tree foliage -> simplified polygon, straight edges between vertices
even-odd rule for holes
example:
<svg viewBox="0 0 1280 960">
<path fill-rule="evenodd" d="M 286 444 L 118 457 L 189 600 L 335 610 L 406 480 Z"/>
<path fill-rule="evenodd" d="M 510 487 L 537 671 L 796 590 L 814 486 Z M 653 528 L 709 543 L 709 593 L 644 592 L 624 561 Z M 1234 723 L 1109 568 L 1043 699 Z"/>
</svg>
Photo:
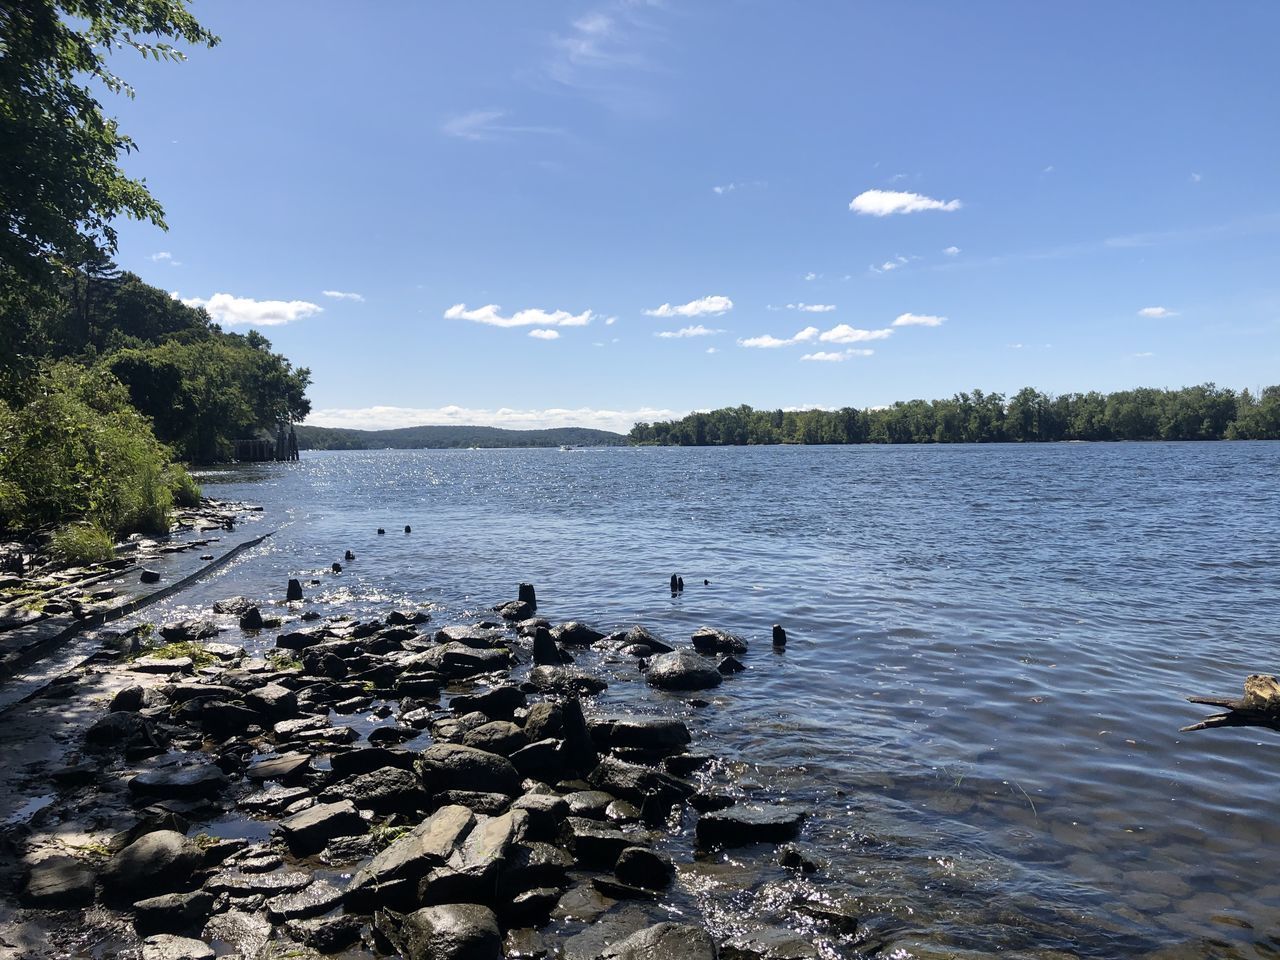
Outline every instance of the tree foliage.
<svg viewBox="0 0 1280 960">
<path fill-rule="evenodd" d="M 5 229 L 0 234 L 0 261 L 23 278 L 45 280 L 78 269 L 97 256 L 115 251 L 117 238 L 112 221 L 123 215 L 164 226 L 163 211 L 142 182 L 125 175 L 119 160 L 136 146 L 104 112 L 92 85 L 132 96 L 132 89 L 108 67 L 111 52 L 128 47 L 149 58 L 172 61 L 186 59 L 170 41 L 213 46 L 218 39 L 198 24 L 182 0 L 0 0 L 0 211 Z"/>
<path fill-rule="evenodd" d="M 693 414 L 679 420 L 637 424 L 628 435 L 636 443 L 671 445 L 803 444 L 1044 442 L 1067 440 L 1171 440 L 1280 439 L 1280 386 L 1266 387 L 1256 399 L 1248 390 L 1239 393 L 1210 383 L 1176 390 L 1141 388 L 1107 394 L 1095 392 L 1052 395 L 1027 387 L 1010 397 L 976 390 L 945 399 L 900 401 L 884 408 L 792 411 L 759 411 L 746 405 Z"/>
</svg>

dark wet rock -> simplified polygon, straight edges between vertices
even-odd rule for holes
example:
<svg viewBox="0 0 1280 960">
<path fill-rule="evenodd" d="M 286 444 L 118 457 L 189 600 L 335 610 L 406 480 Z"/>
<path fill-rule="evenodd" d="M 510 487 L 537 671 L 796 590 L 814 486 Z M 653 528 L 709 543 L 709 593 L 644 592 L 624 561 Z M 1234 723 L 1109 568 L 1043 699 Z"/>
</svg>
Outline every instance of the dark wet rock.
<svg viewBox="0 0 1280 960">
<path fill-rule="evenodd" d="M 269 916 L 277 921 L 305 919 L 322 915 L 330 912 L 341 905 L 343 898 L 343 892 L 325 881 L 315 881 L 299 892 L 282 894 L 267 901 L 266 907 Z"/>
<path fill-rule="evenodd" d="M 669 885 L 674 877 L 674 866 L 669 858 L 664 855 L 642 847 L 627 847 L 619 856 L 614 868 L 614 873 L 618 880 L 625 884 L 652 889 L 661 889 Z"/>
<path fill-rule="evenodd" d="M 788 843 L 779 848 L 779 862 L 783 867 L 800 871 L 805 874 L 814 874 L 820 869 L 820 861 L 812 852 L 798 844 Z"/>
<path fill-rule="evenodd" d="M 479 650 L 490 649 L 505 645 L 507 636 L 503 630 L 474 625 L 459 625 L 446 627 L 436 632 L 434 638 L 437 644 L 456 644 Z"/>
<path fill-rule="evenodd" d="M 625 824 L 638 822 L 644 817 L 641 808 L 625 800 L 614 800 L 605 809 L 605 819 L 611 822 Z"/>
<path fill-rule="evenodd" d="M 161 692 L 171 703 L 180 704 L 201 700 L 228 699 L 237 699 L 241 692 L 233 686 L 189 680 L 184 680 L 162 686 Z"/>
<path fill-rule="evenodd" d="M 356 916 L 346 915 L 291 921 L 287 923 L 287 930 L 292 937 L 323 954 L 335 953 L 353 944 L 359 939 L 364 920 Z"/>
<path fill-rule="evenodd" d="M 394 691 L 400 696 L 425 697 L 434 697 L 445 683 L 445 679 L 440 674 L 433 672 L 417 672 L 402 675 L 397 678 L 393 686 Z"/>
<path fill-rule="evenodd" d="M 687 725 L 676 719 L 631 716 L 631 717 L 594 719 L 588 726 L 593 741 L 599 748 L 639 748 L 670 753 L 679 751 L 692 741 Z"/>
<path fill-rule="evenodd" d="M 523 621 L 533 616 L 536 608 L 527 603 L 517 600 L 513 600 L 494 606 L 493 610 L 505 620 L 512 621 Z"/>
<path fill-rule="evenodd" d="M 706 766 L 715 759 L 709 754 L 685 753 L 679 753 L 663 758 L 661 765 L 664 771 L 678 777 L 686 777 L 690 774 Z"/>
<path fill-rule="evenodd" d="M 672 652 L 674 648 L 661 640 L 644 627 L 637 625 L 624 632 L 618 639 L 620 643 L 620 649 L 632 656 L 650 656 L 656 654 Z"/>
<path fill-rule="evenodd" d="M 721 948 L 721 960 L 817 960 L 824 955 L 813 944 L 787 929 L 779 927 L 766 927 L 758 929 L 740 932 L 731 937 Z"/>
<path fill-rule="evenodd" d="M 182 890 L 190 886 L 194 875 L 204 862 L 203 854 L 195 843 L 176 831 L 161 830 L 145 834 L 115 854 L 105 867 L 101 875 L 104 899 L 116 902 L 132 902 L 139 898 Z"/>
<path fill-rule="evenodd" d="M 226 893 L 235 898 L 240 899 L 259 895 L 274 896 L 301 891 L 313 881 L 311 874 L 299 871 L 284 871 L 261 873 L 250 873 L 234 868 L 217 873 L 206 882 L 205 889 L 212 893 Z"/>
<path fill-rule="evenodd" d="M 499 816 L 478 818 L 474 827 L 444 865 L 434 869 L 419 883 L 418 893 L 420 902 L 426 904 L 457 902 L 489 901 L 493 895 L 508 848 L 523 836 L 526 816 L 523 811 L 513 811 Z"/>
<path fill-rule="evenodd" d="M 141 583 L 148 584 L 154 584 L 159 582 L 161 578 L 159 572 L 149 569 L 143 569 L 140 573 L 139 579 Z"/>
<path fill-rule="evenodd" d="M 647 813 L 650 806 L 665 813 L 671 806 L 689 797 L 693 791 L 691 785 L 651 768 L 610 758 L 603 758 L 587 779 L 596 788 L 637 804 Z"/>
<path fill-rule="evenodd" d="M 375 771 L 387 767 L 394 767 L 408 770 L 412 769 L 415 755 L 405 750 L 377 747 L 368 747 L 333 754 L 330 759 L 331 767 L 334 773 L 342 778 Z"/>
<path fill-rule="evenodd" d="M 522 747 L 510 754 L 510 760 L 522 776 L 540 779 L 557 779 L 565 774 L 567 767 L 563 741 L 548 738 Z"/>
<path fill-rule="evenodd" d="M 211 911 L 214 900 L 213 895 L 201 889 L 192 892 L 166 894 L 137 901 L 133 906 L 135 927 L 141 935 L 160 933 L 176 933 L 201 926 Z"/>
<path fill-rule="evenodd" d="M 390 938 L 406 960 L 500 960 L 502 947 L 501 936 L 496 916 L 488 907 L 476 904 L 447 904 L 422 908 L 403 917 L 398 929 L 389 926 Z"/>
<path fill-rule="evenodd" d="M 377 813 L 410 812 L 426 808 L 428 797 L 416 775 L 411 771 L 396 767 L 387 767 L 351 777 L 327 788 L 323 796 L 325 800 L 349 800 L 362 809 L 370 809 Z"/>
<path fill-rule="evenodd" d="M 367 739 L 370 744 L 376 746 L 383 746 L 402 743 L 414 739 L 420 732 L 411 726 L 398 724 L 388 724 L 376 727 L 369 733 Z"/>
<path fill-rule="evenodd" d="M 521 892 L 501 905 L 501 912 L 504 924 L 526 924 L 532 926 L 540 926 L 546 923 L 559 900 L 561 891 L 554 887 L 540 887 Z"/>
<path fill-rule="evenodd" d="M 722 810 L 701 814 L 696 828 L 697 840 L 703 847 L 738 847 L 760 842 L 781 843 L 792 839 L 798 834 L 804 818 L 804 812 L 792 806 L 778 805 L 743 804 Z"/>
<path fill-rule="evenodd" d="M 257 606 L 250 606 L 242 611 L 239 616 L 239 625 L 242 630 L 251 631 L 255 631 L 263 629 L 265 622 L 259 609 Z"/>
<path fill-rule="evenodd" d="M 304 650 L 322 642 L 323 638 L 321 634 L 309 631 L 292 631 L 278 635 L 276 639 L 276 646 L 281 649 L 298 650 Z"/>
<path fill-rule="evenodd" d="M 84 745 L 91 750 L 122 750 L 133 755 L 159 754 L 164 748 L 151 722 L 135 713 L 109 713 L 94 723 L 84 734 Z"/>
<path fill-rule="evenodd" d="M 534 628 L 533 637 L 533 650 L 534 662 L 536 666 L 559 666 L 572 662 L 572 658 L 562 652 L 550 630 L 545 626 L 538 625 Z"/>
<path fill-rule="evenodd" d="M 328 843 L 317 857 L 324 863 L 333 866 L 345 866 L 367 860 L 376 854 L 383 845 L 373 833 L 359 836 L 346 836 L 335 838 Z"/>
<path fill-rule="evenodd" d="M 565 821 L 567 836 L 578 862 L 585 866 L 603 869 L 612 869 L 622 851 L 633 845 L 633 838 L 614 827 L 589 819 L 568 816 Z"/>
<path fill-rule="evenodd" d="M 565 696 L 591 695 L 602 691 L 608 687 L 606 681 L 578 669 L 568 667 L 543 665 L 534 667 L 529 675 L 528 682 L 540 692 Z"/>
<path fill-rule="evenodd" d="M 616 900 L 656 900 L 659 894 L 656 890 L 624 883 L 616 879 L 604 876 L 597 876 L 592 878 L 592 883 L 600 892 Z"/>
<path fill-rule="evenodd" d="M 433 719 L 430 725 L 432 736 L 438 741 L 458 743 L 466 734 L 490 721 L 484 713 L 474 712 L 459 717 L 439 716 Z"/>
<path fill-rule="evenodd" d="M 27 906 L 49 909 L 77 908 L 87 906 L 93 902 L 96 879 L 94 872 L 83 863 L 72 857 L 57 856 L 43 861 L 32 867 L 19 900 Z"/>
<path fill-rule="evenodd" d="M 690 806 L 702 813 L 726 809 L 735 805 L 737 801 L 732 795 L 721 793 L 698 790 L 687 799 Z"/>
<path fill-rule="evenodd" d="M 141 685 L 130 685 L 119 690 L 113 698 L 109 708 L 111 712 L 136 712 L 144 706 L 145 690 Z"/>
<path fill-rule="evenodd" d="M 346 677 L 349 671 L 348 667 L 340 655 L 330 651 L 311 648 L 302 652 L 303 672 L 309 676 L 324 677 L 335 680 L 340 680 Z"/>
<path fill-rule="evenodd" d="M 681 650 L 672 653 L 658 655 L 649 661 L 646 679 L 649 684 L 661 689 L 676 690 L 694 690 L 715 687 L 723 681 L 722 675 L 704 659 L 689 651 Z"/>
<path fill-rule="evenodd" d="M 524 810 L 528 816 L 527 834 L 532 838 L 543 840 L 553 838 L 558 831 L 560 824 L 568 813 L 568 808 L 562 797 L 552 794 L 526 793 L 511 803 L 511 808 Z"/>
<path fill-rule="evenodd" d="M 130 793 L 165 799 L 196 799 L 213 797 L 225 789 L 229 782 L 227 776 L 213 760 L 204 754 L 187 755 L 179 754 L 169 754 L 153 760 L 128 782 Z"/>
<path fill-rule="evenodd" d="M 195 642 L 212 638 L 219 633 L 220 629 L 217 624 L 209 620 L 196 618 L 174 622 L 160 626 L 159 633 L 167 643 Z"/>
<path fill-rule="evenodd" d="M 424 665 L 436 673 L 450 678 L 461 679 L 506 669 L 511 663 L 510 653 L 505 648 L 475 649 L 461 643 L 447 643 L 429 650 L 422 655 Z"/>
<path fill-rule="evenodd" d="M 303 856 L 320 851 L 328 840 L 341 836 L 361 835 L 367 831 L 367 825 L 351 802 L 344 800 L 338 802 L 313 806 L 281 822 L 279 828 L 291 851 L 298 855 Z"/>
<path fill-rule="evenodd" d="M 284 780 L 305 773 L 310 764 L 310 755 L 302 753 L 286 753 L 257 760 L 249 765 L 244 774 L 249 780 Z"/>
<path fill-rule="evenodd" d="M 287 585 L 286 596 L 286 602 L 297 602 L 303 600 L 303 592 L 301 584 L 299 580 L 295 578 L 290 578 Z"/>
<path fill-rule="evenodd" d="M 563 799 L 568 807 L 570 815 L 578 817 L 586 817 L 603 821 L 608 805 L 616 799 L 613 795 L 603 791 L 595 790 L 575 791 L 564 795 Z"/>
<path fill-rule="evenodd" d="M 370 708 L 373 703 L 373 698 L 370 696 L 358 696 L 341 701 L 333 705 L 333 711 L 339 714 L 353 714 Z"/>
<path fill-rule="evenodd" d="M 511 797 L 505 794 L 479 791 L 450 790 L 435 794 L 434 799 L 435 804 L 458 805 L 466 807 L 478 815 L 495 816 L 506 812 L 511 807 Z"/>
<path fill-rule="evenodd" d="M 230 945 L 244 958 L 258 958 L 272 933 L 272 925 L 265 917 L 236 909 L 216 915 L 209 920 L 202 931 L 202 937 L 208 941 L 220 941 Z"/>
<path fill-rule="evenodd" d="M 575 696 L 565 699 L 561 706 L 562 721 L 563 755 L 568 766 L 576 771 L 585 772 L 595 767 L 598 760 L 597 752 L 592 742 L 579 699 Z"/>
<path fill-rule="evenodd" d="M 563 953 L 566 960 L 598 960 L 605 949 L 651 924 L 653 920 L 647 911 L 633 906 L 626 906 L 611 910 L 591 920 L 585 929 L 564 941 Z M 600 892 L 594 883 L 586 883 L 581 886 L 600 902 L 613 906 L 617 904 L 617 900 Z M 568 893 L 557 907 L 554 916 L 560 920 Z"/>
<path fill-rule="evenodd" d="M 717 666 L 718 671 L 723 675 L 728 675 L 741 672 L 745 669 L 745 665 L 739 660 L 735 656 L 729 655 L 720 660 Z"/>
<path fill-rule="evenodd" d="M 450 804 L 441 808 L 408 833 L 398 838 L 356 873 L 346 891 L 346 903 L 357 909 L 366 909 L 385 901 L 387 892 L 399 885 L 399 889 L 411 898 L 416 895 L 417 884 L 433 868 L 444 865 L 475 823 L 475 816 L 468 808 Z"/>
<path fill-rule="evenodd" d="M 481 693 L 455 696 L 450 702 L 450 707 L 455 713 L 462 714 L 478 711 L 493 719 L 508 720 L 512 719 L 516 710 L 526 706 L 527 701 L 524 692 L 514 685 L 504 685 L 489 689 Z"/>
<path fill-rule="evenodd" d="M 796 897 L 792 909 L 850 937 L 856 933 L 859 923 L 859 907 L 857 901 L 812 890 L 807 894 L 802 894 Z"/>
<path fill-rule="evenodd" d="M 539 701 L 529 706 L 525 717 L 524 728 L 531 742 L 557 737 L 561 734 L 563 726 L 563 715 L 559 706 L 549 701 Z"/>
<path fill-rule="evenodd" d="M 197 713 L 198 722 L 208 732 L 217 736 L 225 736 L 244 732 L 250 727 L 259 723 L 262 718 L 256 712 L 241 704 L 216 701 L 201 701 Z"/>
<path fill-rule="evenodd" d="M 704 626 L 695 631 L 692 635 L 692 642 L 695 649 L 702 653 L 711 654 L 715 653 L 724 654 L 741 655 L 747 652 L 747 644 L 741 637 L 710 627 Z"/>
<path fill-rule="evenodd" d="M 562 894 L 553 915 L 553 919 L 574 921 L 591 924 L 617 902 L 598 892 L 594 886 L 589 883 L 581 883 Z"/>
<path fill-rule="evenodd" d="M 512 844 L 502 865 L 498 890 L 499 899 L 508 899 L 526 890 L 549 887 L 560 887 L 565 884 L 568 873 L 575 865 L 573 857 L 564 849 L 549 843 L 528 839 Z"/>
<path fill-rule="evenodd" d="M 517 750 L 528 745 L 528 739 L 523 729 L 515 723 L 505 720 L 496 720 L 484 724 L 466 733 L 461 741 L 465 745 L 508 757 Z"/>
<path fill-rule="evenodd" d="M 395 626 L 403 626 L 416 625 L 427 622 L 430 618 L 430 614 L 422 611 L 392 611 L 387 617 L 388 624 Z"/>
<path fill-rule="evenodd" d="M 246 597 L 237 596 L 213 603 L 213 611 L 218 614 L 240 616 L 249 609 L 256 606 L 256 602 Z"/>
<path fill-rule="evenodd" d="M 527 582 L 520 582 L 518 586 L 517 596 L 519 601 L 527 604 L 532 610 L 536 611 L 537 607 L 536 591 L 534 584 Z"/>
<path fill-rule="evenodd" d="M 259 844 L 245 849 L 231 858 L 235 868 L 245 873 L 263 873 L 275 870 L 283 865 L 283 859 L 264 845 Z"/>
<path fill-rule="evenodd" d="M 646 928 L 606 948 L 599 960 L 662 960 L 679 957 L 683 960 L 716 960 L 718 953 L 716 944 L 707 931 L 699 926 L 666 922 Z"/>
<path fill-rule="evenodd" d="M 143 960 L 215 960 L 215 952 L 212 947 L 200 940 L 166 934 L 158 934 L 149 937 L 144 941 L 141 955 Z"/>
<path fill-rule="evenodd" d="M 272 731 L 277 741 L 285 742 L 296 739 L 302 734 L 315 731 L 329 726 L 329 720 L 322 716 L 304 716 L 290 720 L 282 721 L 273 725 Z"/>
<path fill-rule="evenodd" d="M 589 646 L 605 636 L 601 633 L 580 622 L 571 621 L 552 628 L 551 635 L 557 642 L 566 646 Z"/>
<path fill-rule="evenodd" d="M 503 953 L 507 960 L 544 960 L 551 955 L 551 949 L 543 936 L 536 930 L 528 928 L 508 930 L 503 945 Z"/>
<path fill-rule="evenodd" d="M 496 754 L 465 746 L 453 744 L 436 744 L 422 751 L 414 767 L 430 792 L 449 790 L 473 790 L 502 793 L 511 796 L 521 793 L 521 777 L 509 760 Z"/>
</svg>

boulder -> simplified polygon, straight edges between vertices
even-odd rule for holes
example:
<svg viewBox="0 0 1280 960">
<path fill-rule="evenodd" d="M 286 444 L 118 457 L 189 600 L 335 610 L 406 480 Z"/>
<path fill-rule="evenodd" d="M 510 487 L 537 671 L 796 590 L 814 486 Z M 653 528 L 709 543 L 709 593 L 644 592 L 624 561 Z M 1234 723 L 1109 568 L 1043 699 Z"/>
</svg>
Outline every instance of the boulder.
<svg viewBox="0 0 1280 960">
<path fill-rule="evenodd" d="M 502 953 L 502 940 L 496 916 L 488 907 L 476 904 L 447 904 L 420 909 L 406 916 L 400 928 L 398 946 L 406 960 L 500 960 Z"/>
<path fill-rule="evenodd" d="M 310 884 L 301 891 L 281 894 L 267 901 L 266 906 L 269 917 L 278 921 L 306 919 L 328 913 L 340 906 L 343 900 L 343 892 L 326 881 L 318 881 Z"/>
<path fill-rule="evenodd" d="M 557 642 L 566 646 L 588 646 L 603 638 L 603 634 L 580 622 L 571 621 L 552 628 L 551 635 Z"/>
<path fill-rule="evenodd" d="M 166 934 L 158 934 L 147 938 L 144 942 L 141 955 L 143 960 L 215 960 L 215 953 L 212 947 L 200 940 Z"/>
<path fill-rule="evenodd" d="M 344 778 L 381 769 L 385 767 L 395 767 L 407 770 L 412 770 L 415 756 L 407 750 L 377 747 L 367 747 L 333 754 L 330 759 L 331 768 L 336 775 Z"/>
<path fill-rule="evenodd" d="M 533 648 L 534 662 L 536 666 L 560 666 L 571 660 L 559 648 L 549 629 L 541 625 L 536 625 L 533 632 Z"/>
<path fill-rule="evenodd" d="M 74 857 L 57 856 L 45 860 L 33 866 L 19 900 L 27 906 L 49 909 L 77 908 L 89 906 L 93 902 L 96 878 L 92 870 Z"/>
<path fill-rule="evenodd" d="M 86 746 L 92 750 L 124 750 L 136 754 L 149 752 L 158 753 L 164 749 L 149 720 L 136 713 L 128 712 L 108 713 L 88 728 L 85 735 Z"/>
<path fill-rule="evenodd" d="M 432 869 L 444 864 L 474 825 L 475 817 L 469 809 L 455 804 L 442 807 L 411 831 L 397 839 L 356 872 L 345 894 L 345 901 L 355 909 L 364 909 L 382 901 L 382 892 L 399 884 L 402 891 L 407 888 L 410 901 L 416 894 L 417 884 Z"/>
<path fill-rule="evenodd" d="M 642 847 L 629 847 L 621 852 L 614 867 L 615 876 L 624 884 L 651 889 L 661 889 L 669 885 L 674 877 L 674 866 L 669 858 L 661 854 Z"/>
<path fill-rule="evenodd" d="M 590 819 L 569 816 L 565 821 L 567 838 L 573 849 L 577 861 L 580 865 L 592 868 L 609 869 L 613 867 L 621 853 L 633 844 L 632 838 L 616 828 Z"/>
<path fill-rule="evenodd" d="M 194 642 L 211 638 L 220 632 L 218 625 L 210 620 L 196 618 L 173 622 L 162 626 L 159 631 L 164 640 L 169 643 Z"/>
<path fill-rule="evenodd" d="M 602 718 L 593 720 L 588 727 L 593 741 L 599 748 L 637 748 L 667 753 L 680 752 L 692 739 L 687 726 L 678 719 L 633 716 L 617 718 Z"/>
<path fill-rule="evenodd" d="M 216 614 L 240 616 L 250 608 L 256 606 L 256 602 L 246 597 L 236 596 L 213 603 L 213 610 Z"/>
<path fill-rule="evenodd" d="M 700 926 L 667 922 L 643 929 L 606 948 L 600 956 L 600 960 L 664 960 L 677 957 L 681 960 L 716 960 L 718 953 L 716 944 L 708 932 Z"/>
<path fill-rule="evenodd" d="M 560 847 L 545 842 L 526 840 L 511 844 L 501 868 L 498 892 L 499 899 L 509 899 L 527 890 L 546 887 L 560 887 L 565 884 L 568 873 L 575 865 L 572 855 Z"/>
<path fill-rule="evenodd" d="M 503 685 L 486 690 L 482 693 L 455 696 L 450 702 L 450 708 L 459 715 L 478 711 L 493 719 L 511 720 L 517 709 L 527 706 L 526 695 L 515 685 Z"/>
<path fill-rule="evenodd" d="M 357 775 L 333 785 L 324 792 L 323 799 L 348 799 L 358 807 L 380 813 L 406 813 L 427 808 L 428 797 L 419 779 L 412 771 L 396 767 L 385 768 Z"/>
<path fill-rule="evenodd" d="M 738 847 L 760 842 L 781 843 L 796 838 L 804 818 L 804 812 L 792 806 L 781 805 L 742 804 L 721 810 L 708 812 L 701 815 L 697 824 L 696 834 L 699 844 L 704 847 Z"/>
<path fill-rule="evenodd" d="M 508 720 L 496 720 L 484 724 L 464 734 L 462 741 L 464 745 L 508 757 L 522 747 L 527 746 L 529 741 L 522 727 Z"/>
<path fill-rule="evenodd" d="M 333 803 L 315 805 L 281 822 L 278 827 L 290 849 L 295 855 L 304 856 L 317 852 L 322 849 L 328 841 L 336 837 L 364 834 L 367 830 L 367 825 L 351 802 L 344 800 Z"/>
<path fill-rule="evenodd" d="M 549 738 L 558 737 L 561 733 L 563 725 L 563 717 L 560 707 L 555 703 L 548 701 L 539 701 L 529 706 L 524 723 L 525 732 L 530 742 L 534 742 Z"/>
<path fill-rule="evenodd" d="M 662 641 L 643 626 L 637 625 L 626 631 L 620 638 L 624 650 L 631 655 L 642 656 L 673 652 L 674 648 Z M 647 648 L 645 651 L 639 648 Z"/>
<path fill-rule="evenodd" d="M 536 608 L 520 600 L 513 600 L 494 606 L 493 610 L 505 620 L 512 621 L 522 621 L 532 617 Z"/>
<path fill-rule="evenodd" d="M 437 644 L 457 644 L 474 649 L 491 649 L 506 644 L 506 635 L 503 630 L 475 625 L 457 625 L 443 628 L 436 633 L 434 638 Z"/>
<path fill-rule="evenodd" d="M 429 791 L 435 793 L 447 790 L 468 790 L 502 793 L 509 796 L 520 794 L 522 778 L 510 761 L 496 754 L 471 747 L 455 744 L 435 744 L 423 751 L 415 764 L 415 769 Z"/>
<path fill-rule="evenodd" d="M 637 804 L 647 813 L 651 811 L 665 813 L 671 806 L 689 797 L 694 792 L 691 785 L 652 768 L 607 757 L 602 759 L 588 777 L 588 781 L 593 787 Z"/>
<path fill-rule="evenodd" d="M 129 903 L 141 898 L 187 889 L 192 883 L 194 874 L 204 863 L 203 854 L 195 843 L 176 831 L 161 830 L 145 834 L 115 854 L 107 864 L 102 873 L 103 895 L 108 901 Z"/>
<path fill-rule="evenodd" d="M 334 954 L 358 941 L 364 920 L 355 915 L 340 915 L 331 917 L 289 921 L 286 929 L 295 939 L 323 954 Z"/>
<path fill-rule="evenodd" d="M 694 653 L 682 650 L 671 653 L 658 655 L 650 660 L 646 676 L 649 685 L 668 690 L 696 690 L 714 687 L 723 682 L 723 677 L 715 667 Z"/>
<path fill-rule="evenodd" d="M 143 569 L 140 573 L 139 579 L 142 584 L 154 584 L 159 582 L 161 578 L 159 572 L 149 569 Z"/>
<path fill-rule="evenodd" d="M 303 600 L 303 592 L 301 584 L 298 579 L 290 578 L 287 585 L 286 598 L 286 602 L 297 602 Z"/>
<path fill-rule="evenodd" d="M 227 777 L 209 755 L 197 754 L 168 754 L 148 762 L 138 775 L 127 782 L 130 793 L 163 799 L 205 799 L 215 796 L 227 787 L 229 782 Z"/>
<path fill-rule="evenodd" d="M 274 682 L 269 682 L 247 692 L 244 697 L 246 705 L 263 715 L 269 724 L 294 717 L 298 711 L 297 695 L 294 691 Z"/>
<path fill-rule="evenodd" d="M 212 910 L 214 899 L 211 893 L 201 890 L 166 894 L 137 901 L 133 905 L 135 927 L 140 934 L 173 933 L 201 926 Z"/>
<path fill-rule="evenodd" d="M 499 816 L 481 818 L 449 859 L 447 864 L 432 871 L 419 884 L 420 903 L 471 902 L 492 900 L 496 889 L 499 872 L 511 844 L 522 838 L 528 816 L 522 811 L 511 811 Z"/>
<path fill-rule="evenodd" d="M 145 691 L 143 687 L 135 684 L 120 689 L 113 698 L 109 708 L 111 712 L 135 712 L 141 709 L 145 700 Z"/>
<path fill-rule="evenodd" d="M 244 776 L 251 780 L 284 780 L 303 773 L 309 768 L 310 758 L 309 754 L 293 752 L 281 754 L 256 760 L 248 766 Z"/>
<path fill-rule="evenodd" d="M 265 622 L 258 607 L 256 606 L 249 606 L 240 613 L 238 622 L 241 629 L 248 631 L 255 631 L 263 629 Z"/>
<path fill-rule="evenodd" d="M 539 692 L 564 696 L 592 695 L 600 692 L 607 688 L 606 681 L 578 669 L 568 667 L 543 665 L 534 667 L 529 675 L 528 682 Z"/>
<path fill-rule="evenodd" d="M 423 665 L 434 672 L 453 679 L 461 679 L 506 669 L 511 663 L 510 653 L 504 648 L 475 649 L 462 643 L 449 642 L 433 648 L 423 655 Z"/>
<path fill-rule="evenodd" d="M 741 637 L 710 627 L 704 626 L 695 631 L 692 635 L 692 642 L 695 649 L 702 653 L 709 654 L 726 654 L 741 655 L 746 653 L 747 644 Z"/>
</svg>

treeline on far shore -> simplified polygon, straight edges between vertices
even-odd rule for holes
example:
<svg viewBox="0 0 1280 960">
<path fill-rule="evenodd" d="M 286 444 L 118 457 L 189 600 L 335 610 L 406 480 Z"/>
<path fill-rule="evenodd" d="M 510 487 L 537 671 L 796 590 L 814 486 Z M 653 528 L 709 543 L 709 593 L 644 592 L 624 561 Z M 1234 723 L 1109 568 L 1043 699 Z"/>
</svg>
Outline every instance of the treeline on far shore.
<svg viewBox="0 0 1280 960">
<path fill-rule="evenodd" d="M 760 410 L 744 405 L 691 414 L 678 420 L 635 424 L 628 437 L 636 444 L 698 446 L 706 445 L 1013 442 L 1280 439 L 1280 385 L 1265 387 L 1258 395 L 1246 389 L 1238 392 L 1209 383 L 1180 389 L 1139 388 L 1106 394 L 1098 392 L 1052 395 L 1027 387 L 1010 397 L 1000 393 L 960 393 L 947 399 L 900 401 L 884 408 L 792 411 Z"/>
</svg>

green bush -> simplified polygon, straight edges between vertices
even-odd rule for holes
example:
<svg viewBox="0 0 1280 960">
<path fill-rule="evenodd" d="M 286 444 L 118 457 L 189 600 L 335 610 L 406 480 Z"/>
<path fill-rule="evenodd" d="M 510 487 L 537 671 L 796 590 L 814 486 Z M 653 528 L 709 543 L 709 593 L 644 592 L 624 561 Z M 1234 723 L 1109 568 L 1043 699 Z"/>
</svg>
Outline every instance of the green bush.
<svg viewBox="0 0 1280 960">
<path fill-rule="evenodd" d="M 168 479 L 173 501 L 177 506 L 190 507 L 200 506 L 202 494 L 201 488 L 181 465 L 173 464 L 169 470 Z"/>
<path fill-rule="evenodd" d="M 51 543 L 51 551 L 56 558 L 65 563 L 72 565 L 85 565 L 107 561 L 114 557 L 114 541 L 110 534 L 99 525 L 94 523 L 67 525 L 56 532 Z"/>
</svg>

